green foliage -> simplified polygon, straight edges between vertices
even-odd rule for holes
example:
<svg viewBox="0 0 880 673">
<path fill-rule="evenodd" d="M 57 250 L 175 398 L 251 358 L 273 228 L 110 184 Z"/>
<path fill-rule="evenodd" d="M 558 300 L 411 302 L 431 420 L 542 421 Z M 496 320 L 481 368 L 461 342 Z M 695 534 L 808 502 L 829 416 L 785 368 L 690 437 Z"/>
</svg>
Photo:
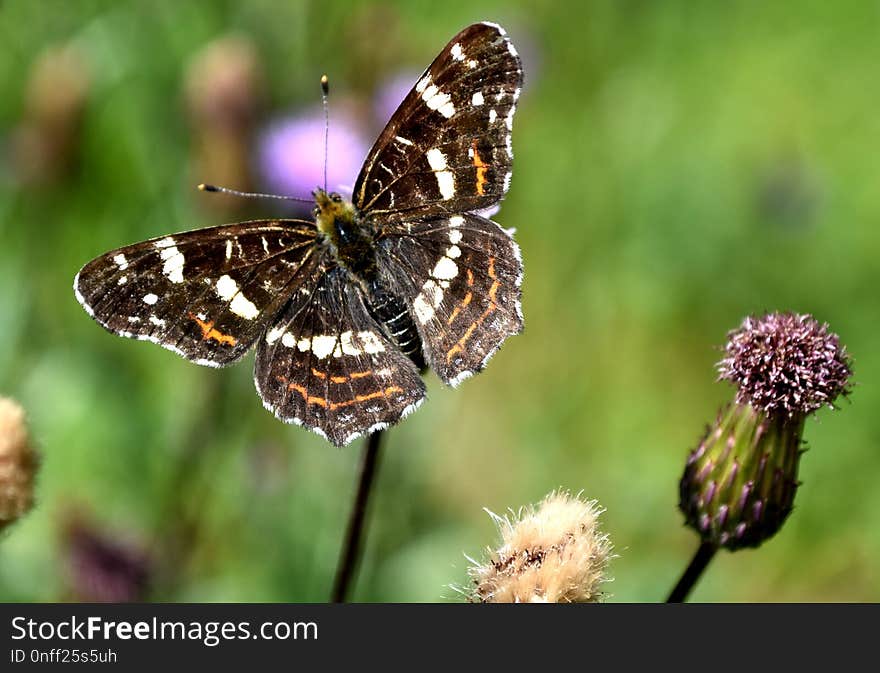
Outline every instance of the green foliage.
<svg viewBox="0 0 880 673">
<path fill-rule="evenodd" d="M 602 521 L 621 557 L 612 562 L 612 600 L 661 600 L 698 545 L 675 506 L 685 457 L 732 389 L 713 380 L 725 334 L 750 313 L 792 309 L 828 322 L 854 357 L 855 391 L 839 412 L 822 411 L 807 424 L 796 509 L 780 533 L 758 551 L 720 555 L 695 593 L 695 600 L 880 600 L 880 491 L 873 482 L 880 469 L 880 356 L 877 351 L 880 170 L 874 151 L 879 134 L 877 7 L 863 2 L 704 3 L 670 2 L 394 2 L 373 6 L 342 2 L 104 2 L 48 3 L 8 0 L 0 5 L 0 144 L 4 153 L 23 115 L 29 69 L 47 46 L 72 40 L 88 60 L 91 82 L 74 169 L 51 183 L 21 185 L 9 155 L 0 166 L 0 390 L 26 407 L 43 460 L 35 510 L 0 539 L 0 600 L 58 600 L 66 590 L 60 523 L 71 508 L 86 509 L 100 528 L 143 541 L 163 571 L 150 597 L 164 600 L 326 601 L 354 484 L 359 445 L 339 450 L 301 429 L 282 425 L 263 409 L 250 381 L 251 360 L 220 372 L 194 366 L 153 345 L 119 339 L 98 328 L 76 303 L 70 286 L 78 268 L 98 253 L 144 238 L 221 222 L 193 187 L 212 176 L 192 175 L 193 140 L 183 95 L 184 71 L 196 52 L 214 38 L 235 32 L 255 41 L 272 113 L 318 103 L 320 73 L 335 83 L 330 103 L 349 97 L 367 109 L 374 87 L 398 68 L 422 69 L 456 30 L 479 18 L 502 22 L 526 58 L 526 85 L 514 128 L 515 171 L 510 194 L 496 220 L 516 230 L 525 260 L 525 333 L 510 340 L 484 373 L 452 391 L 431 380 L 429 401 L 388 435 L 355 599 L 371 601 L 457 600 L 448 584 L 466 582 L 465 552 L 476 555 L 494 536 L 482 506 L 498 511 L 539 500 L 555 487 L 581 491 L 607 509 Z M 254 214 L 272 214 L 276 204 L 259 203 Z"/>
</svg>

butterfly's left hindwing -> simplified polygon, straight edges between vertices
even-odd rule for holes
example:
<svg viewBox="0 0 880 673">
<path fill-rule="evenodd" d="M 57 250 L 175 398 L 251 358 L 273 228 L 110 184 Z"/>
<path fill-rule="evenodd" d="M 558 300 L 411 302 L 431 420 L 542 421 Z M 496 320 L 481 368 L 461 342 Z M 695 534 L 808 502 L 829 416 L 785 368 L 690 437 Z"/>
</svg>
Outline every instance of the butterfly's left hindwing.
<svg viewBox="0 0 880 673">
<path fill-rule="evenodd" d="M 239 360 L 265 330 L 291 294 L 313 272 L 317 231 L 311 222 L 273 220 L 248 222 L 193 231 L 154 239 L 115 250 L 92 260 L 81 269 L 73 283 L 76 296 L 87 312 L 106 329 L 121 336 L 151 341 L 200 364 L 222 366 Z"/>
<path fill-rule="evenodd" d="M 369 154 L 354 189 L 354 206 L 380 221 L 385 213 L 427 215 L 481 210 L 493 206 L 504 196 L 510 183 L 512 156 L 511 134 L 513 117 L 523 78 L 519 57 L 503 30 L 495 24 L 481 23 L 468 27 L 455 36 L 425 72 L 394 114 Z"/>
<path fill-rule="evenodd" d="M 255 382 L 265 406 L 286 422 L 302 425 L 324 436 L 338 446 L 346 444 L 362 434 L 375 431 L 394 423 L 418 406 L 425 396 L 425 387 L 415 366 L 369 312 L 360 287 L 327 255 L 310 281 L 294 294 L 282 313 L 277 317 L 257 347 Z"/>
</svg>

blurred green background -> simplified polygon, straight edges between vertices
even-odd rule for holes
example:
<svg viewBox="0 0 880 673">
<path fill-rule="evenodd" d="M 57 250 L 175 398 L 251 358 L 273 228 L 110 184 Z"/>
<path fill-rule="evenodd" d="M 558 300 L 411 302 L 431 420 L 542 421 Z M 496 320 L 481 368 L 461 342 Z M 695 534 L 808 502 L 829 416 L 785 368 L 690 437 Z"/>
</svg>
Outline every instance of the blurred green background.
<svg viewBox="0 0 880 673">
<path fill-rule="evenodd" d="M 514 126 L 514 183 L 497 221 L 517 231 L 525 262 L 525 333 L 508 341 L 484 373 L 452 391 L 429 375 L 429 402 L 389 434 L 372 507 L 365 554 L 353 597 L 365 601 L 459 601 L 450 584 L 467 585 L 465 553 L 477 557 L 496 537 L 485 507 L 497 512 L 534 502 L 559 486 L 599 499 L 617 553 L 608 590 L 613 601 L 662 601 L 698 542 L 677 511 L 677 485 L 687 452 L 733 389 L 713 379 L 724 335 L 750 313 L 788 308 L 830 323 L 854 357 L 856 389 L 839 411 L 822 410 L 808 424 L 795 511 L 781 532 L 759 550 L 719 554 L 692 598 L 710 601 L 880 601 L 880 417 L 877 413 L 880 229 L 879 5 L 855 0 L 764 3 L 618 2 L 237 2 L 38 2 L 6 0 L 0 6 L 0 392 L 23 403 L 43 459 L 35 510 L 0 538 L 0 600 L 36 601 L 95 598 L 89 578 L 133 564 L 137 597 L 176 601 L 325 601 L 329 593 L 356 477 L 360 443 L 338 450 L 309 432 L 279 423 L 263 409 L 251 383 L 252 358 L 221 372 L 197 367 L 156 346 L 111 336 L 91 321 L 74 299 L 71 283 L 79 267 L 99 253 L 146 238 L 257 215 L 279 215 L 277 203 L 229 201 L 194 191 L 200 180 L 260 188 L 252 169 L 255 138 L 268 120 L 318 103 L 320 74 L 331 76 L 331 117 L 344 106 L 369 116 L 377 89 L 399 72 L 422 70 L 455 32 L 476 19 L 502 23 L 524 56 L 527 82 Z"/>
</svg>

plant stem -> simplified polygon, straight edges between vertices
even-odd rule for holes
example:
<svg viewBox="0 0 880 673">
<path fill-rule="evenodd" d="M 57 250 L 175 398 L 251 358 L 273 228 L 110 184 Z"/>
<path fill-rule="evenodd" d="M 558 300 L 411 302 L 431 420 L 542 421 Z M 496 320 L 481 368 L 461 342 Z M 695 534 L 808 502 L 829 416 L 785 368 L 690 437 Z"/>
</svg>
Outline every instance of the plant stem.
<svg viewBox="0 0 880 673">
<path fill-rule="evenodd" d="M 710 543 L 703 541 L 700 545 L 691 561 L 667 599 L 666 603 L 679 603 L 684 602 L 707 566 L 714 556 L 717 550 L 716 546 Z"/>
<path fill-rule="evenodd" d="M 340 603 L 345 602 L 359 560 L 364 532 L 365 517 L 381 444 L 385 430 L 378 430 L 369 436 L 362 455 L 358 486 L 350 515 L 344 543 L 338 565 L 331 598 L 331 602 Z"/>
</svg>

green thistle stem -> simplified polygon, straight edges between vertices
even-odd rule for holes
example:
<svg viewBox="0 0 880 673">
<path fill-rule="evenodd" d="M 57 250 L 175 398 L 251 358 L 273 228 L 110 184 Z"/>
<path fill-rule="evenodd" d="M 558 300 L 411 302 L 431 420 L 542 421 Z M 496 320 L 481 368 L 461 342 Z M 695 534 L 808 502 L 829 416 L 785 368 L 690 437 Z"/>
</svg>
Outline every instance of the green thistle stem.
<svg viewBox="0 0 880 673">
<path fill-rule="evenodd" d="M 693 558 L 667 599 L 666 603 L 681 603 L 685 601 L 704 571 L 715 555 L 718 549 L 715 545 L 702 541 Z"/>
<path fill-rule="evenodd" d="M 376 470 L 379 452 L 384 434 L 384 430 L 379 430 L 369 436 L 363 452 L 359 475 L 358 486 L 351 512 L 332 592 L 331 601 L 337 603 L 345 602 L 359 560 L 369 497 Z"/>
</svg>

